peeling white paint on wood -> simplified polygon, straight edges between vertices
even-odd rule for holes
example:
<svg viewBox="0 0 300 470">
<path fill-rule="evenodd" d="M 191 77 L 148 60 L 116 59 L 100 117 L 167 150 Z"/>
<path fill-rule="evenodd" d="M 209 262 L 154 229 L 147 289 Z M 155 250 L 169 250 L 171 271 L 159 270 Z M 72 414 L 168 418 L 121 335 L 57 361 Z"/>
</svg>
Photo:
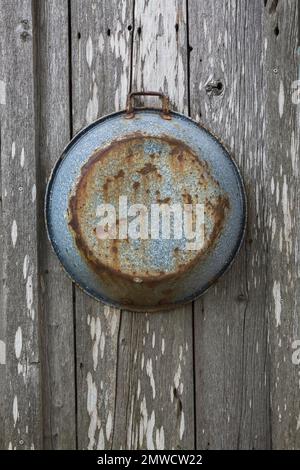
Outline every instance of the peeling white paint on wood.
<svg viewBox="0 0 300 470">
<path fill-rule="evenodd" d="M 180 383 L 182 369 L 181 368 L 180 362 L 178 365 L 178 368 L 174 376 L 174 384 L 176 388 L 178 388 Z"/>
<path fill-rule="evenodd" d="M 28 275 L 26 285 L 26 299 L 28 312 L 32 319 L 34 319 L 35 312 L 33 306 L 33 280 L 32 275 Z"/>
<path fill-rule="evenodd" d="M 155 424 L 155 411 L 153 410 L 151 414 L 151 416 L 148 422 L 147 421 L 146 436 L 146 442 L 147 450 L 154 450 L 153 433 L 154 428 Z"/>
<path fill-rule="evenodd" d="M 86 59 L 89 67 L 90 69 L 92 64 L 93 58 L 93 44 L 91 36 L 89 35 L 86 45 Z"/>
<path fill-rule="evenodd" d="M 5 105 L 6 103 L 6 83 L 2 80 L 0 80 L 0 103 L 1 105 Z"/>
<path fill-rule="evenodd" d="M 279 114 L 280 118 L 282 118 L 284 109 L 285 94 L 284 93 L 284 86 L 282 81 L 281 79 L 279 89 L 278 102 Z"/>
<path fill-rule="evenodd" d="M 111 434 L 112 430 L 112 416 L 111 411 L 109 411 L 107 420 L 106 425 L 106 438 L 108 442 L 110 439 Z"/>
<path fill-rule="evenodd" d="M 92 92 L 92 96 L 89 100 L 87 107 L 86 116 L 86 123 L 89 124 L 96 120 L 98 116 L 98 105 L 99 107 L 98 98 L 98 87 L 96 82 L 93 83 Z"/>
<path fill-rule="evenodd" d="M 103 332 L 101 333 L 100 342 L 100 356 L 102 360 L 104 356 L 105 344 L 105 333 Z"/>
<path fill-rule="evenodd" d="M 0 365 L 5 365 L 6 363 L 6 343 L 2 340 L 0 340 Z"/>
<path fill-rule="evenodd" d="M 11 152 L 11 156 L 12 160 L 14 159 L 16 152 L 16 146 L 15 142 L 12 143 Z"/>
<path fill-rule="evenodd" d="M 144 4 L 137 2 L 136 12 L 137 18 L 137 24 L 142 24 L 141 36 L 144 48 L 138 47 L 134 48 L 133 73 L 136 78 L 136 89 L 143 89 L 143 83 L 148 85 L 146 87 L 160 91 L 168 92 L 171 102 L 183 111 L 187 110 L 187 103 L 185 99 L 186 89 L 186 72 L 182 54 L 180 48 L 185 40 L 185 16 L 183 12 L 184 5 L 181 1 L 176 0 L 170 9 L 170 3 L 163 0 L 158 0 L 154 2 L 149 2 Z M 179 24 L 178 32 L 176 34 L 175 24 Z M 170 51 L 166 56 L 162 51 Z M 145 21 L 145 18 L 151 18 L 151 21 Z"/>
<path fill-rule="evenodd" d="M 165 339 L 163 338 L 162 337 L 161 348 L 162 355 L 164 355 L 165 351 Z"/>
<path fill-rule="evenodd" d="M 23 267 L 23 278 L 26 279 L 28 271 L 29 263 L 29 256 L 26 254 L 24 258 Z"/>
<path fill-rule="evenodd" d="M 36 184 L 33 184 L 31 194 L 32 203 L 34 203 L 36 199 Z"/>
<path fill-rule="evenodd" d="M 115 334 L 118 322 L 118 315 L 116 310 L 114 308 L 112 313 L 110 310 L 109 314 L 112 315 L 111 318 L 110 326 L 111 330 L 111 335 L 114 336 L 114 334 Z"/>
<path fill-rule="evenodd" d="M 22 168 L 24 167 L 25 157 L 25 153 L 24 146 L 21 151 L 20 160 L 20 164 Z"/>
<path fill-rule="evenodd" d="M 146 371 L 148 376 L 150 380 L 150 384 L 152 389 L 152 393 L 153 399 L 155 399 L 156 393 L 154 376 L 153 373 L 152 358 L 151 358 L 147 360 L 146 365 Z"/>
<path fill-rule="evenodd" d="M 15 337 L 15 341 L 14 345 L 15 349 L 15 355 L 17 359 L 19 359 L 21 355 L 22 347 L 22 331 L 20 326 L 19 326 L 16 332 Z"/>
<path fill-rule="evenodd" d="M 101 322 L 99 316 L 96 320 L 93 316 L 90 323 L 91 337 L 92 341 L 93 339 L 93 349 L 92 353 L 93 357 L 94 370 L 98 369 L 97 368 L 98 362 L 98 351 L 101 335 Z"/>
<path fill-rule="evenodd" d="M 287 252 L 291 254 L 292 246 L 291 234 L 292 232 L 292 219 L 290 209 L 290 199 L 288 193 L 289 190 L 286 176 L 285 174 L 283 178 L 282 197 L 282 206 L 284 221 L 283 227 L 284 231 L 284 238 L 287 244 Z"/>
<path fill-rule="evenodd" d="M 276 327 L 280 326 L 281 322 L 281 308 L 282 310 L 281 301 L 282 301 L 281 296 L 280 283 L 276 281 L 275 281 L 273 285 L 273 291 L 274 305 L 275 319 L 276 323 Z"/>
<path fill-rule="evenodd" d="M 292 54 L 286 54 L 290 59 L 285 70 L 281 44 L 293 44 L 293 22 L 282 29 L 280 36 L 274 39 L 273 18 L 260 2 L 248 2 L 245 9 L 234 2 L 223 7 L 223 14 L 217 16 L 214 1 L 202 3 L 191 0 L 189 4 L 191 55 L 191 113 L 222 136 L 241 162 L 247 185 L 255 180 L 256 191 L 249 194 L 254 226 L 248 229 L 253 244 L 247 244 L 247 264 L 242 249 L 240 266 L 247 270 L 247 283 L 235 266 L 220 288 L 214 288 L 196 308 L 195 323 L 197 332 L 202 333 L 194 355 L 203 375 L 200 404 L 200 412 L 188 406 L 192 395 L 192 338 L 188 321 L 181 320 L 183 314 L 174 313 L 172 320 L 149 316 L 148 325 L 139 317 L 124 312 L 119 338 L 118 331 L 120 316 L 117 310 L 100 306 L 76 291 L 76 319 L 78 323 L 78 364 L 82 363 L 79 396 L 79 442 L 82 447 L 110 448 L 112 437 L 121 449 L 127 445 L 154 448 L 181 446 L 187 448 L 194 443 L 193 431 L 189 432 L 195 411 L 197 419 L 206 423 L 203 440 L 199 428 L 198 444 L 210 442 L 212 447 L 236 444 L 257 446 L 269 443 L 264 436 L 264 422 L 268 423 L 268 417 L 260 418 L 260 409 L 270 409 L 263 397 L 271 393 L 274 404 L 272 431 L 272 443 L 288 445 L 292 430 L 299 427 L 298 408 L 290 417 L 293 385 L 299 386 L 298 375 L 285 357 L 286 343 L 296 330 L 297 296 L 293 292 L 299 267 L 295 266 L 298 226 L 296 214 L 298 195 L 295 179 L 299 171 L 297 127 L 288 135 L 294 123 L 288 97 L 289 93 L 285 75 L 281 85 L 279 77 L 291 68 Z M 88 2 L 73 2 L 72 13 L 73 116 L 76 129 L 110 111 L 112 103 L 117 109 L 125 101 L 129 78 L 130 37 L 127 28 L 131 20 L 128 8 L 130 1 L 99 5 L 101 12 Z M 134 70 L 132 75 L 134 88 L 160 88 L 168 92 L 180 111 L 187 107 L 185 67 L 186 48 L 185 1 L 163 2 L 159 0 L 144 2 L 136 0 L 133 45 Z M 22 237 L 26 235 L 21 217 L 14 261 L 20 260 L 16 270 L 18 285 L 22 286 L 22 264 L 23 258 L 23 278 L 35 286 L 35 272 L 39 272 L 30 245 L 34 231 L 29 233 L 28 243 L 22 245 Z M 36 187 L 33 191 L 34 173 L 28 173 L 30 153 L 22 168 L 8 158 L 11 168 L 24 178 L 27 202 L 36 201 Z M 261 372 L 267 333 L 271 359 L 276 356 L 276 384 L 270 391 L 265 369 Z M 222 96 L 207 98 L 204 84 L 208 77 L 221 79 L 225 86 Z M 6 146 L 5 153 L 15 158 L 16 144 L 11 141 L 17 138 L 17 153 L 23 146 L 32 148 L 15 130 Z M 276 14 L 280 20 L 297 11 L 291 2 L 283 2 Z M 233 357 L 233 346 L 237 352 L 248 351 L 242 366 L 238 361 L 232 369 L 225 368 Z M 266 305 L 273 319 L 265 330 L 263 304 L 260 299 L 263 290 L 267 292 Z M 52 279 L 44 274 L 45 299 L 50 298 L 53 277 L 60 280 L 55 269 Z M 245 413 L 245 425 L 237 430 L 235 416 L 241 414 L 245 402 L 252 413 Z M 52 411 L 51 418 L 60 438 L 62 425 L 57 413 Z M 19 385 L 23 380 L 17 377 L 18 407 L 23 420 L 23 403 Z M 21 432 L 16 425 L 15 434 L 4 445 L 13 448 L 18 447 L 17 433 Z M 34 293 L 25 296 L 25 285 L 20 290 L 23 302 L 22 314 Z M 225 419 L 220 421 L 215 402 L 225 406 Z M 30 346 L 32 324 L 24 314 L 30 328 L 22 331 Z M 124 397 L 128 398 L 128 416 L 120 418 Z M 266 256 L 259 256 L 268 247 L 268 280 L 264 278 Z M 11 187 L 3 188 L 6 205 L 11 203 Z M 279 144 L 270 151 L 270 130 Z M 11 210 L 7 221 L 8 233 L 16 213 Z M 236 299 L 245 291 L 250 298 L 245 302 Z M 99 37 L 99 25 L 104 17 L 108 19 Z M 116 376 L 118 381 L 121 404 L 115 394 Z M 245 359 L 255 353 L 255 367 Z M 183 413 L 178 413 L 178 393 L 182 401 Z M 258 26 L 254 30 L 248 27 L 249 17 Z M 274 47 L 277 47 L 276 64 L 271 63 Z M 31 99 L 27 88 L 24 101 L 27 107 Z M 224 339 L 218 346 L 214 340 L 216 333 Z M 97 333 L 97 317 L 101 319 L 101 334 Z M 201 11 L 199 22 L 191 5 Z M 216 370 L 210 354 L 212 350 L 216 357 Z M 252 43 L 255 54 L 244 46 Z M 155 379 L 155 403 L 151 378 Z M 91 38 L 91 48 L 84 43 L 86 38 Z M 111 27 L 111 36 L 106 35 L 105 27 Z M 11 330 L 14 336 L 20 318 Z M 34 446 L 30 436 L 26 448 Z M 57 67 L 57 63 L 51 62 L 48 70 Z M 10 416 L 13 394 L 8 402 Z M 197 36 L 205 33 L 205 43 Z M 281 379 L 284 365 L 286 381 Z M 76 38 L 79 30 L 84 41 Z M 111 79 L 101 83 L 103 75 Z M 94 388 L 96 397 L 94 406 L 92 397 Z M 244 122 L 242 112 L 250 117 Z M 296 447 L 298 436 L 290 445 Z M 143 413 L 139 408 L 142 395 Z M 242 81 L 237 77 L 252 77 Z M 196 61 L 200 69 L 195 73 Z M 275 75 L 275 64 L 280 74 Z M 131 403 L 136 393 L 137 402 Z M 175 23 L 180 26 L 175 33 Z M 90 316 L 86 326 L 87 311 Z M 19 363 L 18 371 L 23 372 Z"/>
<path fill-rule="evenodd" d="M 17 246 L 16 245 L 18 233 L 18 230 L 16 220 L 13 220 L 11 231 L 11 236 L 13 247 Z"/>
<path fill-rule="evenodd" d="M 184 413 L 185 412 L 181 411 L 180 420 L 179 436 L 181 441 L 183 438 L 183 437 L 185 430 L 185 418 Z"/>
<path fill-rule="evenodd" d="M 159 450 L 164 450 L 165 446 L 165 440 L 164 429 L 161 425 L 160 429 L 156 429 L 156 449 Z"/>
<path fill-rule="evenodd" d="M 16 425 L 17 421 L 19 418 L 18 401 L 18 399 L 16 395 L 14 396 L 13 405 L 13 414 L 14 428 Z"/>
<path fill-rule="evenodd" d="M 95 437 L 97 426 L 98 417 L 97 408 L 97 388 L 95 383 L 90 372 L 88 372 L 87 377 L 87 410 L 90 417 L 90 423 L 88 431 L 88 436 L 89 440 L 88 449 L 93 449 L 95 444 Z"/>
<path fill-rule="evenodd" d="M 98 42 L 98 46 L 100 53 L 102 53 L 104 49 L 104 38 L 102 33 L 100 33 Z"/>
<path fill-rule="evenodd" d="M 137 392 L 137 400 L 139 400 L 140 396 L 141 388 L 141 384 L 140 379 L 138 379 Z"/>
<path fill-rule="evenodd" d="M 33 51 L 34 43 L 31 33 L 32 19 L 32 0 L 17 1 L 15 7 L 9 2 L 1 1 L 0 30 L 0 77 L 6 84 L 6 91 L 1 84 L 0 100 L 5 102 L 5 108 L 1 108 L 1 171 L 3 200 L 2 225 L 5 229 L 5 244 L 2 231 L 1 236 L 2 244 L 1 257 L 5 260 L 2 266 L 2 274 L 5 300 L 1 297 L 0 329 L 4 328 L 7 337 L 1 337 L 6 345 L 6 360 L 5 369 L 6 385 L 3 403 L 2 382 L 0 378 L 0 422 L 5 412 L 5 429 L 0 434 L 0 447 L 28 450 L 32 444 L 39 449 L 42 439 L 41 399 L 40 366 L 41 361 L 39 346 L 40 332 L 38 322 L 28 318 L 24 272 L 29 268 L 24 258 L 27 253 L 33 265 L 37 265 L 38 238 L 42 232 L 41 220 L 37 215 L 37 208 L 31 204 L 31 187 L 36 182 L 40 143 L 38 128 L 40 120 L 36 113 L 39 107 L 36 102 L 34 59 L 40 61 L 39 50 Z M 37 287 L 37 271 L 32 271 L 32 286 Z M 39 77 L 43 82 L 43 91 L 48 86 L 39 68 Z M 38 293 L 32 305 L 32 311 L 37 307 Z M 44 175 L 38 180 L 43 192 Z M 39 29 L 39 18 L 37 18 L 37 36 Z M 53 44 L 48 51 L 54 51 Z M 28 432 L 24 433 L 27 425 Z M 58 100 L 56 95 L 53 101 Z"/>
<path fill-rule="evenodd" d="M 297 432 L 300 428 L 300 413 L 297 420 L 296 430 Z"/>
</svg>

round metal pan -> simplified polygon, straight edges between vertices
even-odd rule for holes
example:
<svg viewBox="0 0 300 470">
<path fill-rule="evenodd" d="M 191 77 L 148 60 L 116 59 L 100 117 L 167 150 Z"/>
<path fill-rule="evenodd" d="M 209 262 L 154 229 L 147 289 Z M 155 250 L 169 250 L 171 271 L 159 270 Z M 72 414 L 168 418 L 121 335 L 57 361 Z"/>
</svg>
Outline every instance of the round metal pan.
<svg viewBox="0 0 300 470">
<path fill-rule="evenodd" d="M 167 98 L 161 94 L 150 92 L 162 98 L 162 110 L 152 108 L 134 109 L 132 100 L 137 93 L 129 95 L 127 109 L 101 118 L 78 133 L 68 145 L 54 167 L 47 188 L 45 202 L 45 213 L 48 235 L 55 252 L 66 271 L 77 285 L 94 298 L 110 305 L 134 311 L 152 311 L 172 308 L 192 300 L 204 293 L 230 266 L 242 243 L 246 222 L 246 200 L 243 182 L 237 165 L 222 144 L 207 130 L 186 116 L 169 110 Z M 182 236 L 175 235 L 175 215 L 181 208 L 191 211 L 197 204 L 203 208 L 204 219 L 201 229 L 204 236 L 203 243 L 195 245 L 182 228 Z M 152 207 L 162 209 L 162 204 L 164 209 L 169 208 L 171 235 L 165 238 L 158 232 L 152 236 Z M 115 208 L 115 221 L 109 227 L 109 238 L 105 238 L 99 227 L 100 208 L 107 204 Z M 131 212 L 130 207 L 141 207 L 139 212 Z M 195 211 L 190 216 L 195 228 Z M 182 211 L 182 223 L 186 220 Z M 133 219 L 141 222 L 134 225 Z M 126 230 L 131 227 L 131 236 Z"/>
</svg>

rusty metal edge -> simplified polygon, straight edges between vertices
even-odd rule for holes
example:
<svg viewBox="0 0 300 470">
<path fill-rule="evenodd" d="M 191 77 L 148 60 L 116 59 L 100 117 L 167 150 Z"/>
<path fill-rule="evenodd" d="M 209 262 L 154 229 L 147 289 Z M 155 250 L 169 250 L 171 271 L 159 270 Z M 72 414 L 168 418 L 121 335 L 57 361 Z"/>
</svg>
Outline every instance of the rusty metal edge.
<svg viewBox="0 0 300 470">
<path fill-rule="evenodd" d="M 192 122 L 210 134 L 226 151 L 235 168 L 240 181 L 242 191 L 243 213 L 243 220 L 238 243 L 237 243 L 232 255 L 224 267 L 212 281 L 207 283 L 199 292 L 182 301 L 171 304 L 166 304 L 151 308 L 147 306 L 138 308 L 119 304 L 103 297 L 99 298 L 90 291 L 84 288 L 76 281 L 72 278 L 71 274 L 67 271 L 62 262 L 59 255 L 55 249 L 50 235 L 48 223 L 48 203 L 51 187 L 56 173 L 62 160 L 65 158 L 68 151 L 74 144 L 78 140 L 90 129 L 110 118 L 123 115 L 125 116 L 127 112 L 126 109 L 105 115 L 80 130 L 70 141 L 63 150 L 53 167 L 47 183 L 44 200 L 44 220 L 47 236 L 51 246 L 52 250 L 59 260 L 62 268 L 72 282 L 82 291 L 97 301 L 121 310 L 127 310 L 139 313 L 152 313 L 164 311 L 169 311 L 197 300 L 209 290 L 232 266 L 244 242 L 248 219 L 248 209 L 246 188 L 239 168 L 232 153 L 219 137 L 204 124 L 196 121 L 185 115 L 174 111 L 170 111 L 170 115 L 178 116 Z M 136 114 L 146 111 L 150 111 L 160 113 L 159 109 L 148 107 L 135 109 Z"/>
</svg>

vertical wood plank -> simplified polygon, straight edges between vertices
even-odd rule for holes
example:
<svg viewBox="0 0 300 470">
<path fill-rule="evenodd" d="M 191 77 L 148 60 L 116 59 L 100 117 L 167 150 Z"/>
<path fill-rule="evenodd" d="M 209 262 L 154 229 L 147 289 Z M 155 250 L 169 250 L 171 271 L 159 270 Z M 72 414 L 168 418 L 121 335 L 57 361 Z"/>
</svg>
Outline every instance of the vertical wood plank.
<svg viewBox="0 0 300 470">
<path fill-rule="evenodd" d="M 245 243 L 233 267 L 204 297 L 195 303 L 195 359 L 197 422 L 197 448 L 227 449 L 232 448 L 270 448 L 269 401 L 269 362 L 267 346 L 267 332 L 268 324 L 266 308 L 268 284 L 268 230 L 266 219 L 268 210 L 266 203 L 269 188 L 266 181 L 265 120 L 266 80 L 264 66 L 266 57 L 263 28 L 264 2 L 257 0 L 251 2 L 234 0 L 227 2 L 212 0 L 205 2 L 189 1 L 189 40 L 192 48 L 190 56 L 191 110 L 193 118 L 201 121 L 219 135 L 232 151 L 242 171 L 248 195 L 249 217 Z"/>
<path fill-rule="evenodd" d="M 264 15 L 264 41 L 266 53 L 265 72 L 268 89 L 266 104 L 266 118 L 265 139 L 267 170 L 265 184 L 268 191 L 266 222 L 268 238 L 268 273 L 267 310 L 269 318 L 269 343 L 271 367 L 271 416 L 272 446 L 276 449 L 300 449 L 300 403 L 299 399 L 300 375 L 299 361 L 292 360 L 300 339 L 300 212 L 300 187 L 299 183 L 300 169 L 299 147 L 300 129 L 300 104 L 295 102 L 293 83 L 300 78 L 298 74 L 300 57 L 296 55 L 299 42 L 299 2 L 293 0 L 266 3 Z"/>
<path fill-rule="evenodd" d="M 132 13 L 132 0 L 115 0 L 111 2 L 85 2 L 81 0 L 71 1 L 72 27 L 72 78 L 73 100 L 73 133 L 77 133 L 82 127 L 89 124 L 102 115 L 125 108 L 126 99 L 129 88 L 130 72 Z"/>
<path fill-rule="evenodd" d="M 1 45 L 4 62 L 1 67 L 2 78 L 5 85 L 5 100 L 1 113 L 1 167 L 2 179 L 3 265 L 4 274 L 3 297 L 3 307 L 6 319 L 6 382 L 5 405 L 5 448 L 20 449 L 40 448 L 42 432 L 41 425 L 40 361 L 39 350 L 39 308 L 36 221 L 36 200 L 33 196 L 36 179 L 36 146 L 33 23 L 32 2 L 28 0 L 16 1 L 13 8 L 10 1 L 0 0 L 1 30 Z"/>
<path fill-rule="evenodd" d="M 192 306 L 190 305 L 172 311 L 152 314 L 135 314 L 128 312 L 122 312 L 118 360 L 118 380 L 114 442 L 114 448 L 141 449 L 166 449 L 179 448 L 192 449 L 194 445 L 193 365 Z M 169 2 L 162 0 L 147 2 L 136 0 L 135 5 L 135 25 L 133 49 L 133 89 L 162 91 L 170 95 L 172 107 L 183 112 L 187 111 L 187 83 L 186 18 L 185 2 L 180 0 Z"/>
<path fill-rule="evenodd" d="M 47 1 L 43 0 L 36 3 L 37 8 L 36 19 L 38 42 L 37 74 L 39 97 L 39 119 L 37 127 L 39 134 L 39 178 L 38 199 L 41 203 L 39 207 L 39 237 L 41 313 L 43 332 L 42 344 L 43 362 L 43 446 L 47 449 L 73 449 L 76 445 L 75 385 L 74 356 L 74 339 L 72 283 L 66 275 L 52 250 L 46 234 L 43 222 L 43 204 L 45 185 L 54 164 L 70 138 L 69 68 L 68 11 L 68 2 L 59 0 Z"/>
<path fill-rule="evenodd" d="M 3 262 L 3 239 L 4 233 L 3 229 L 2 206 L 2 175 L 1 162 L 0 165 L 0 428 L 2 431 L 0 434 L 0 449 L 5 449 L 5 398 L 6 376 L 6 321 L 5 312 L 3 306 L 3 283 L 4 279 Z M 5 113 L 6 93 L 5 71 L 3 66 L 5 62 L 4 50 L 1 38 L 0 39 L 0 159 L 1 157 L 1 124 L 3 117 L 2 113 Z M 4 15 L 0 14 L 0 31 L 3 31 L 4 27 Z"/>
<path fill-rule="evenodd" d="M 183 113 L 188 113 L 187 47 L 186 38 L 187 33 L 186 14 L 186 6 L 184 0 L 176 0 L 171 4 L 165 0 L 156 0 L 149 2 L 144 2 L 140 0 L 135 1 L 135 36 L 133 52 L 133 84 L 134 88 L 145 91 L 158 90 L 168 94 L 173 109 L 177 110 Z"/>
<path fill-rule="evenodd" d="M 81 0 L 71 1 L 72 33 L 72 73 L 73 125 L 74 133 L 100 116 L 125 108 L 130 79 L 130 69 L 133 1 L 129 0 L 116 0 L 108 2 L 88 2 Z M 117 381 L 118 348 L 120 316 L 119 310 L 103 306 L 76 289 L 76 334 L 78 393 L 78 448 L 99 449 L 109 449 L 113 446 Z"/>
</svg>

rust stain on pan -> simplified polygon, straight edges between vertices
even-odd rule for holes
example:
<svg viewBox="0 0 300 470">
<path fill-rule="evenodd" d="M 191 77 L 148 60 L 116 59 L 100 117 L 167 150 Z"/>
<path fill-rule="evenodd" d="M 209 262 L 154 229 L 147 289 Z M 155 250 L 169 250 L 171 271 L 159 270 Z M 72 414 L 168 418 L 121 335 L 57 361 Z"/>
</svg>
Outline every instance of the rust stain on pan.
<svg viewBox="0 0 300 470">
<path fill-rule="evenodd" d="M 153 137 L 135 133 L 102 149 L 96 150 L 82 168 L 80 177 L 69 200 L 69 223 L 79 252 L 85 258 L 113 298 L 118 298 L 120 303 L 127 305 L 147 304 L 147 298 L 153 305 L 153 287 L 157 288 L 157 305 L 171 304 L 176 291 L 176 287 L 184 278 L 185 274 L 204 258 L 216 243 L 222 231 L 229 209 L 229 199 L 211 173 L 208 164 L 200 158 L 183 142 L 166 136 L 160 137 Z M 96 211 L 98 204 L 109 203 L 118 208 L 119 196 L 127 196 L 128 206 L 135 204 L 143 204 L 150 210 L 152 204 L 190 204 L 205 203 L 205 243 L 201 250 L 184 250 L 179 240 L 160 240 L 159 244 L 153 240 L 112 239 L 100 240 L 97 236 L 96 230 L 97 222 Z M 120 221 L 118 217 L 115 228 L 119 229 Z"/>
</svg>

